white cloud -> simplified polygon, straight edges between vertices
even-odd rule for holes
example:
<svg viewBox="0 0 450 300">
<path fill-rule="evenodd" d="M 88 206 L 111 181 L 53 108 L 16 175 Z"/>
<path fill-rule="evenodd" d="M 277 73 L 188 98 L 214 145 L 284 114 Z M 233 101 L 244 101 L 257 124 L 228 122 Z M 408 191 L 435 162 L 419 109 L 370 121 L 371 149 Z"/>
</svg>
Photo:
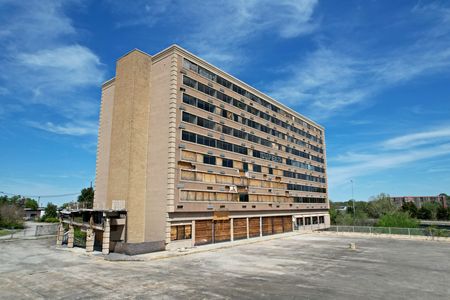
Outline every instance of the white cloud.
<svg viewBox="0 0 450 300">
<path fill-rule="evenodd" d="M 75 41 L 79 33 L 66 13 L 69 8 L 81 4 L 77 1 L 59 1 L 53 0 L 31 1 L 5 1 L 0 2 L 2 14 L 0 37 L 0 45 L 2 49 L 0 56 L 0 68 L 8 71 L 0 74 L 0 94 L 3 90 L 8 91 L 8 95 L 2 99 L 4 102 L 2 112 L 2 116 L 12 115 L 13 111 L 9 109 L 18 105 L 26 108 L 23 115 L 32 115 L 47 118 L 39 123 L 41 128 L 58 134 L 77 135 L 86 135 L 93 131 L 93 126 L 85 125 L 97 121 L 99 99 L 93 100 L 91 94 L 94 88 L 98 88 L 100 84 L 105 78 L 105 68 L 100 59 L 92 50 Z M 54 116 L 59 120 L 63 117 L 62 125 L 56 125 L 53 121 Z"/>
<path fill-rule="evenodd" d="M 354 151 L 350 151 L 329 159 L 329 185 L 336 186 L 358 177 L 378 173 L 385 170 L 396 168 L 416 162 L 450 154 L 450 127 L 444 125 L 439 128 L 420 132 L 410 133 L 391 138 L 380 142 L 376 142 L 364 146 L 366 150 Z"/>
<path fill-rule="evenodd" d="M 80 136 L 87 135 L 97 135 L 98 131 L 97 122 L 89 122 L 87 121 L 75 123 L 53 124 L 55 123 L 49 122 L 41 123 L 33 121 L 28 121 L 28 125 L 35 128 L 49 132 L 62 135 Z"/>
<path fill-rule="evenodd" d="M 17 55 L 17 62 L 20 66 L 24 76 L 31 76 L 34 80 L 29 84 L 36 89 L 41 89 L 50 87 L 56 90 L 66 90 L 74 87 L 98 85 L 104 80 L 104 72 L 99 58 L 88 48 L 78 45 L 69 45 L 65 46 L 27 53 L 21 53 Z"/>
<path fill-rule="evenodd" d="M 352 154 L 348 154 L 349 160 L 345 165 L 335 166 L 329 167 L 329 184 L 332 186 L 337 186 L 349 181 L 350 179 L 372 174 L 389 169 L 397 168 L 404 165 L 423 160 L 450 154 L 450 143 L 421 149 L 396 152 L 381 152 L 374 154 L 353 154 L 357 156 L 352 160 Z M 364 156 L 368 159 L 360 159 Z"/>
<path fill-rule="evenodd" d="M 268 93 L 278 99 L 291 105 L 303 106 L 307 114 L 313 117 L 322 119 L 339 112 L 367 104 L 371 97 L 386 89 L 412 80 L 424 75 L 434 74 L 448 70 L 450 66 L 450 23 L 449 10 L 435 9 L 431 11 L 427 10 L 427 21 L 428 27 L 421 27 L 415 32 L 414 41 L 404 44 L 400 42 L 387 50 L 381 48 L 374 51 L 363 46 L 369 41 L 346 40 L 338 31 L 333 42 L 321 42 L 318 48 L 300 59 L 295 63 L 289 62 L 289 67 L 285 68 L 286 78 L 275 82 L 269 86 Z M 405 17 L 416 20 L 426 17 L 416 8 L 411 14 Z"/>
<path fill-rule="evenodd" d="M 244 48 L 258 38 L 264 35 L 286 39 L 293 38 L 313 32 L 318 26 L 318 22 L 312 18 L 319 0 L 305 0 L 301 1 L 289 0 L 272 1 L 268 0 L 252 0 L 216 1 L 207 3 L 197 0 L 191 1 L 159 1 L 152 3 L 145 1 L 138 1 L 130 5 L 124 2 L 110 1 L 109 6 L 119 17 L 118 27 L 139 25 L 152 26 L 161 21 L 167 26 L 177 26 L 179 34 L 177 38 L 183 45 L 203 58 L 221 66 L 229 66 L 239 65 L 244 59 L 245 52 Z"/>
<path fill-rule="evenodd" d="M 434 145 L 438 142 L 446 141 L 450 141 L 450 127 L 443 127 L 430 130 L 416 133 L 408 134 L 390 139 L 384 142 L 383 146 L 388 149 L 403 149 L 410 148 L 433 143 Z"/>
</svg>

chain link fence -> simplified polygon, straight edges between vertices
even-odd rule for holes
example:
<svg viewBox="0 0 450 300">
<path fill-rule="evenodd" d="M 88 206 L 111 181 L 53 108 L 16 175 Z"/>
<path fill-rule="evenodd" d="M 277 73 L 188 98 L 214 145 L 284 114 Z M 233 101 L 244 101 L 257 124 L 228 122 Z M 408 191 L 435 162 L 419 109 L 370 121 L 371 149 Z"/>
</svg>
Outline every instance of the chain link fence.
<svg viewBox="0 0 450 300">
<path fill-rule="evenodd" d="M 345 232 L 366 233 L 373 234 L 403 235 L 412 236 L 441 237 L 450 237 L 450 230 L 431 227 L 425 228 L 408 228 L 386 227 L 381 227 L 359 226 L 329 226 L 331 227 L 321 230 L 323 231 L 340 232 L 344 233 Z"/>
</svg>

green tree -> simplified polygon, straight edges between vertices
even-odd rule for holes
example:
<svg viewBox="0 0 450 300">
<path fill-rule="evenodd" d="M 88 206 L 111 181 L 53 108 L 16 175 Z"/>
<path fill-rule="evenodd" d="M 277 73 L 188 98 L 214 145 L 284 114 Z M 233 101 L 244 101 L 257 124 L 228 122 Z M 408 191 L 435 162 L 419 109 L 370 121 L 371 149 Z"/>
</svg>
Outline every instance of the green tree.
<svg viewBox="0 0 450 300">
<path fill-rule="evenodd" d="M 35 200 L 30 198 L 26 198 L 25 201 L 25 205 L 24 203 L 25 208 L 30 208 L 34 210 L 37 210 L 39 206 L 38 207 L 38 202 Z"/>
<path fill-rule="evenodd" d="M 416 218 L 417 218 L 418 210 L 418 209 L 414 202 L 405 202 L 407 203 L 403 203 L 402 207 L 402 211 L 409 213 L 411 217 Z"/>
<path fill-rule="evenodd" d="M 390 227 L 411 228 L 415 228 L 419 226 L 419 221 L 416 219 L 411 217 L 409 213 L 404 211 L 397 211 L 399 212 L 394 212 L 385 214 L 378 220 L 377 225 L 377 226 L 384 227 Z"/>
<path fill-rule="evenodd" d="M 56 205 L 49 202 L 46 207 L 45 210 L 45 216 L 44 214 L 45 219 L 50 218 L 57 218 L 57 207 Z"/>
<path fill-rule="evenodd" d="M 431 213 L 431 220 L 436 220 L 437 218 L 437 214 L 438 210 L 441 205 L 441 204 L 433 202 L 429 202 L 422 204 L 422 207 L 424 207 L 430 211 Z"/>
<path fill-rule="evenodd" d="M 81 194 L 78 197 L 78 202 L 81 204 L 83 204 L 84 208 L 93 208 L 94 194 L 94 189 L 91 187 L 87 187 L 89 188 L 84 188 L 81 190 Z"/>
<path fill-rule="evenodd" d="M 432 214 L 431 210 L 424 206 L 423 206 L 418 210 L 418 214 L 417 215 L 419 219 L 426 220 L 431 220 L 432 218 Z"/>
<path fill-rule="evenodd" d="M 373 197 L 367 206 L 367 214 L 368 212 L 369 217 L 378 219 L 379 218 L 383 215 L 388 213 L 392 213 L 397 211 L 397 208 L 392 202 L 389 195 L 382 193 L 375 197 Z"/>
<path fill-rule="evenodd" d="M 440 220 L 447 220 L 449 217 L 449 210 L 441 205 L 440 205 L 437 211 L 437 219 Z"/>
</svg>

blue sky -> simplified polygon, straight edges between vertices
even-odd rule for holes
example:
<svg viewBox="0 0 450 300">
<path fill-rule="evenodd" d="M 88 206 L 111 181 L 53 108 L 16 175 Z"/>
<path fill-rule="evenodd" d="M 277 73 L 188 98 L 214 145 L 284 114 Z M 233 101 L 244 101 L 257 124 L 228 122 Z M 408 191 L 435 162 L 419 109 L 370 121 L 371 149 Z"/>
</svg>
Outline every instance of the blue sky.
<svg viewBox="0 0 450 300">
<path fill-rule="evenodd" d="M 351 196 L 351 178 L 355 184 L 355 199 L 364 200 L 383 192 L 393 195 L 433 195 L 443 192 L 450 193 L 450 7 L 448 1 L 243 1 L 196 1 L 103 1 L 20 1 L 0 0 L 0 191 L 30 195 L 49 195 L 75 193 L 95 180 L 95 159 L 101 83 L 114 76 L 115 60 L 134 47 L 153 54 L 172 44 L 176 43 L 325 126 L 328 156 L 329 190 L 331 200 L 348 200 Z M 41 199 L 43 203 L 50 201 L 61 203 L 76 198 L 71 196 Z"/>
</svg>

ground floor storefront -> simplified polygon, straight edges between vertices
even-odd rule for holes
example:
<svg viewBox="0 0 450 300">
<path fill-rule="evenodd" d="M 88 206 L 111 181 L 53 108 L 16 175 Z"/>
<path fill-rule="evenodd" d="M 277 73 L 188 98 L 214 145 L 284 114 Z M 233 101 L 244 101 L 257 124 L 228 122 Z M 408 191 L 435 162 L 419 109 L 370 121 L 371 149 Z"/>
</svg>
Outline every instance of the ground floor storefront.
<svg viewBox="0 0 450 300">
<path fill-rule="evenodd" d="M 233 241 L 277 234 L 299 230 L 313 230 L 326 228 L 330 226 L 330 220 L 328 212 L 320 212 L 273 215 L 249 215 L 245 216 L 233 215 L 226 212 L 214 213 L 212 217 L 197 217 L 191 220 L 173 218 L 170 228 L 170 242 L 167 246 L 168 249 L 197 246 L 208 244 Z"/>
</svg>

